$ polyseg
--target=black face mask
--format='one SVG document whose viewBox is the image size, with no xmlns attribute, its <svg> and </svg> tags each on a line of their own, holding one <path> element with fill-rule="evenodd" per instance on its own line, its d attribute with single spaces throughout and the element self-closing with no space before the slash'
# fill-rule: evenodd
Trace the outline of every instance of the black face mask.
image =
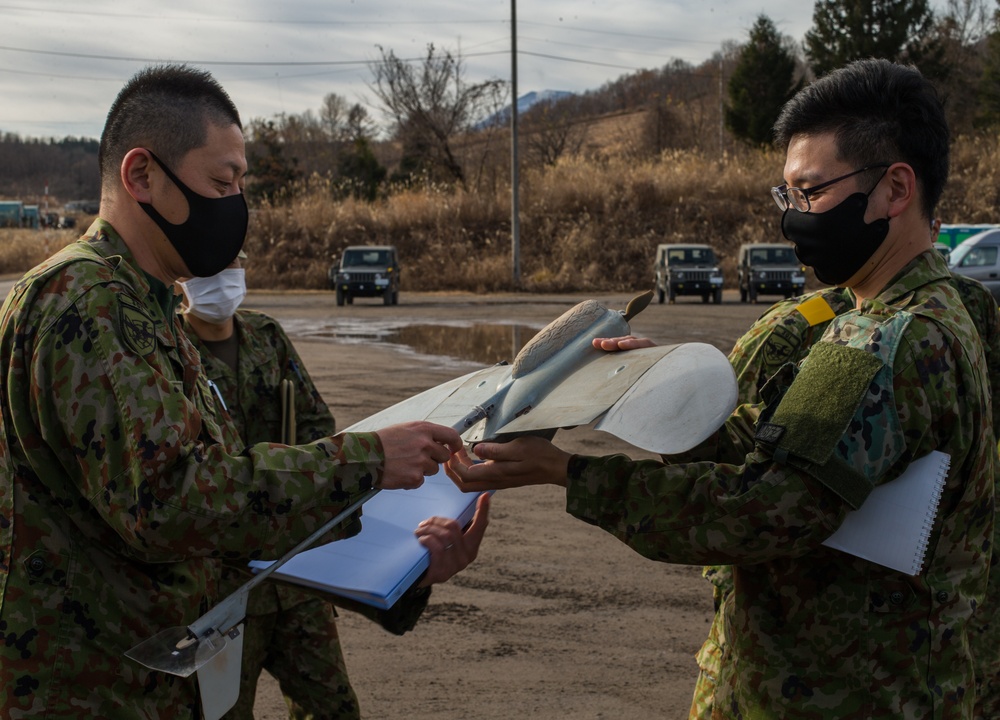
<svg viewBox="0 0 1000 720">
<path fill-rule="evenodd" d="M 852 277 L 870 259 L 886 238 L 889 230 L 889 218 L 879 219 L 869 224 L 865 223 L 864 216 L 867 209 L 869 193 L 858 192 L 849 196 L 833 208 L 823 213 L 801 212 L 791 208 L 786 209 L 782 217 L 781 227 L 784 237 L 795 245 L 795 253 L 802 263 L 812 268 L 820 281 L 833 285 L 840 285 Z"/>
<path fill-rule="evenodd" d="M 139 202 L 140 206 L 157 224 L 171 243 L 193 276 L 206 277 L 215 275 L 230 265 L 235 259 L 242 248 L 248 227 L 249 213 L 243 193 L 217 198 L 209 198 L 196 193 L 186 186 L 156 155 L 149 151 L 152 157 L 184 195 L 187 200 L 189 209 L 188 217 L 183 223 L 174 224 L 165 219 L 151 204 Z"/>
</svg>

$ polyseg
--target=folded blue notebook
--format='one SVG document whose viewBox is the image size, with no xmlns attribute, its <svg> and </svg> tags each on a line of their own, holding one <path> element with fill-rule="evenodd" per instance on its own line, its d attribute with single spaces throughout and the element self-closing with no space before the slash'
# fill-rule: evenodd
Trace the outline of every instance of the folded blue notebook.
<svg viewBox="0 0 1000 720">
<path fill-rule="evenodd" d="M 380 492 L 363 506 L 362 531 L 356 536 L 306 550 L 295 556 L 273 574 L 273 578 L 318 589 L 384 609 L 390 608 L 418 579 L 429 566 L 429 553 L 412 534 L 419 523 L 432 516 L 454 518 L 464 527 L 473 518 L 478 493 L 462 493 L 441 469 L 437 474 L 426 478 L 422 486 L 414 490 L 393 490 Z M 270 565 L 271 561 L 252 561 L 250 568 L 264 569 Z"/>
</svg>

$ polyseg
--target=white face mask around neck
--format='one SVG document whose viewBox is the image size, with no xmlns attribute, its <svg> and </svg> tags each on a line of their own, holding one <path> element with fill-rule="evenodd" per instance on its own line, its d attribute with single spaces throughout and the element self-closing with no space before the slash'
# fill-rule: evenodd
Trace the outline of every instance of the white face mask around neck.
<svg viewBox="0 0 1000 720">
<path fill-rule="evenodd" d="M 207 277 L 194 277 L 180 284 L 186 297 L 187 307 L 185 311 L 207 322 L 221 325 L 233 316 L 246 295 L 245 272 L 243 268 L 226 268 L 215 275 Z"/>
</svg>

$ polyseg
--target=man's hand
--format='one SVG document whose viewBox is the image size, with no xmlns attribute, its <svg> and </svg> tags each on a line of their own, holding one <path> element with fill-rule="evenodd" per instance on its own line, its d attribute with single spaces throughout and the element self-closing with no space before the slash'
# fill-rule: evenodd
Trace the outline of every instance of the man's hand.
<svg viewBox="0 0 1000 720">
<path fill-rule="evenodd" d="M 647 338 L 639 338 L 630 335 L 621 337 L 609 338 L 595 338 L 592 342 L 593 346 L 598 349 L 611 352 L 629 350 L 641 348 L 655 347 L 657 345 L 653 341 Z"/>
<path fill-rule="evenodd" d="M 462 570 L 475 560 L 489 521 L 488 515 L 491 497 L 487 492 L 478 497 L 475 515 L 464 533 L 458 523 L 453 519 L 433 517 L 421 522 L 415 532 L 419 542 L 430 551 L 430 565 L 418 586 L 424 587 L 437 583 L 445 582 Z"/>
<path fill-rule="evenodd" d="M 437 473 L 441 464 L 447 462 L 453 453 L 462 448 L 462 441 L 457 432 L 450 428 L 423 421 L 417 421 L 390 426 L 376 432 L 382 442 L 385 458 L 383 475 L 379 488 L 384 489 L 413 489 L 422 485 L 424 477 Z"/>
<path fill-rule="evenodd" d="M 445 468 L 447 474 L 459 488 L 466 492 L 477 492 L 541 484 L 566 485 L 568 464 L 571 454 L 560 449 L 544 439 L 536 436 L 524 436 L 506 443 L 479 443 L 474 448 L 474 453 L 485 462 L 475 464 L 464 449 L 454 455 Z"/>
</svg>

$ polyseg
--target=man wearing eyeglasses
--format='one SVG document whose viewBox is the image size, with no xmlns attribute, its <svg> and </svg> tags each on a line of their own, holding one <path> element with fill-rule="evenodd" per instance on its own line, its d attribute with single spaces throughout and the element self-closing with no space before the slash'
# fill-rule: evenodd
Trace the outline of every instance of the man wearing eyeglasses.
<svg viewBox="0 0 1000 720">
<path fill-rule="evenodd" d="M 453 479 L 468 491 L 550 483 L 566 487 L 568 512 L 611 533 L 645 556 L 665 562 L 733 565 L 734 588 L 723 604 L 725 644 L 711 715 L 724 718 L 973 718 L 976 684 L 968 638 L 970 619 L 983 599 L 992 549 L 994 444 L 984 347 L 939 255 L 932 250 L 928 227 L 948 173 L 949 132 L 934 88 L 914 69 L 876 59 L 854 62 L 805 88 L 785 106 L 775 128 L 778 145 L 786 150 L 785 183 L 772 192 L 782 209 L 781 230 L 822 280 L 850 289 L 856 309 L 835 317 L 801 363 L 784 365 L 761 389 L 762 404 L 739 406 L 712 440 L 744 458 L 741 464 L 703 462 L 671 465 L 625 458 L 572 456 L 540 438 L 520 438 L 506 444 L 478 444 L 473 450 L 485 463 L 474 465 L 460 452 L 449 463 Z M 911 576 L 822 545 L 876 486 L 893 482 L 911 462 L 938 449 L 951 460 L 922 570 Z M 596 346 L 611 350 L 637 346 L 641 339 L 595 339 Z"/>
</svg>

